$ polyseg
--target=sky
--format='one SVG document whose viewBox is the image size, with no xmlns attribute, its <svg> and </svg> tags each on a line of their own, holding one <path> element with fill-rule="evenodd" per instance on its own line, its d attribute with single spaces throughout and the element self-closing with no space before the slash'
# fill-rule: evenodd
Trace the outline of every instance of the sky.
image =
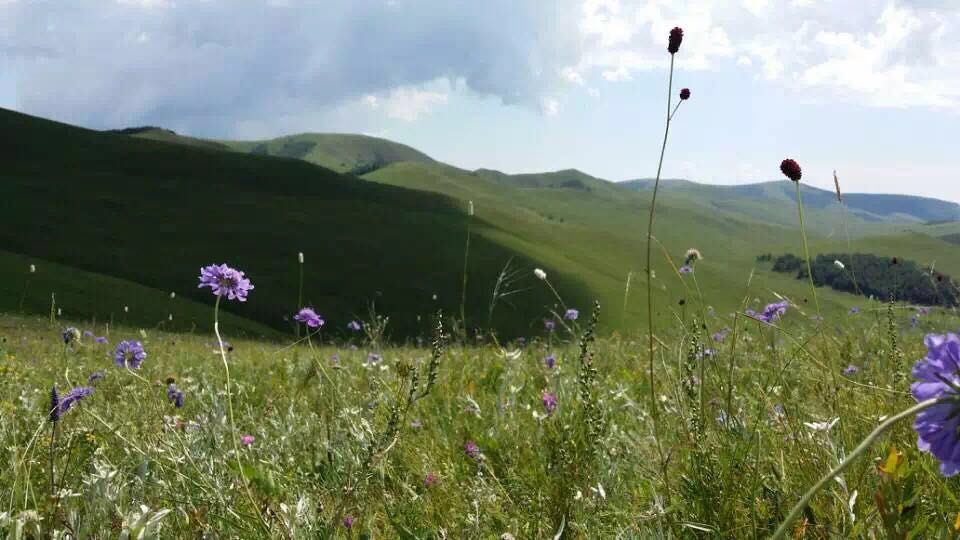
<svg viewBox="0 0 960 540">
<path fill-rule="evenodd" d="M 780 160 L 791 156 L 803 166 L 805 183 L 832 189 L 832 171 L 836 169 L 845 192 L 907 193 L 960 201 L 960 167 L 956 162 L 960 121 L 960 0 L 248 0 L 0 0 L 0 106 L 98 130 L 152 124 L 194 136 L 229 139 L 259 139 L 301 132 L 350 132 L 379 136 L 414 146 L 435 158 L 460 167 L 529 172 L 575 168 L 612 181 L 654 176 L 663 135 L 670 56 L 665 47 L 670 28 L 683 27 L 685 38 L 675 60 L 673 95 L 688 86 L 693 96 L 681 106 L 672 124 L 662 176 L 728 184 L 777 179 Z"/>
</svg>

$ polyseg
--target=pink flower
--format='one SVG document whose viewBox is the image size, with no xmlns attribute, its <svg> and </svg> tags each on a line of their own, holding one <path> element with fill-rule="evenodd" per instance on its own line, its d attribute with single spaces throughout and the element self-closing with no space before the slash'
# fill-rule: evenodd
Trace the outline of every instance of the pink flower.
<svg viewBox="0 0 960 540">
<path fill-rule="evenodd" d="M 256 438 L 252 435 L 243 435 L 240 439 L 241 444 L 245 446 L 249 446 L 253 444 Z"/>
</svg>

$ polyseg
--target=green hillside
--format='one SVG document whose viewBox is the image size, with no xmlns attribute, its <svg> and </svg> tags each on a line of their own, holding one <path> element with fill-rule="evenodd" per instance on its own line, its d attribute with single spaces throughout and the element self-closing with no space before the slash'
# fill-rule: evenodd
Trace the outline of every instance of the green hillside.
<svg viewBox="0 0 960 540">
<path fill-rule="evenodd" d="M 426 155 L 408 146 L 379 138 L 362 135 L 346 134 L 313 134 L 309 133 L 288 136 L 262 141 L 223 141 L 224 144 L 235 150 L 253 154 L 300 159 L 341 173 L 362 174 L 390 164 L 403 161 L 428 162 L 434 161 Z"/>
<path fill-rule="evenodd" d="M 216 150 L 81 129 L 8 111 L 0 111 L 0 132 L 10 134 L 0 153 L 5 166 L 0 174 L 0 249 L 126 280 L 211 304 L 209 292 L 196 286 L 200 266 L 223 261 L 246 271 L 256 286 L 249 303 L 227 306 L 237 314 L 283 330 L 297 303 L 297 252 L 306 253 L 304 299 L 329 318 L 332 331 L 340 333 L 350 318 L 365 316 L 374 301 L 378 312 L 391 317 L 390 327 L 395 337 L 416 335 L 426 327 L 417 317 L 437 310 L 459 312 L 467 216 L 461 204 L 444 196 L 367 182 L 299 161 Z M 523 330 L 542 316 L 551 294 L 543 287 L 531 287 L 533 262 L 528 254 L 511 248 L 516 233 L 476 219 L 471 247 L 468 318 L 486 323 L 489 298 L 498 273 L 508 260 L 526 270 L 521 286 L 528 289 L 523 301 L 497 310 L 494 326 Z M 559 287 L 583 305 L 589 297 L 576 268 L 558 269 L 553 275 Z"/>
</svg>

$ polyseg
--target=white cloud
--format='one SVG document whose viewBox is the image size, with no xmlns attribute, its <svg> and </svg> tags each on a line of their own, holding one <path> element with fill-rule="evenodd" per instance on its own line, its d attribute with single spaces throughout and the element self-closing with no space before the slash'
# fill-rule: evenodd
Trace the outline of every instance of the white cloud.
<svg viewBox="0 0 960 540">
<path fill-rule="evenodd" d="M 544 97 L 541 101 L 541 109 L 542 113 L 546 116 L 555 116 L 559 113 L 560 107 L 559 101 L 553 97 Z"/>
<path fill-rule="evenodd" d="M 567 66 L 560 70 L 560 75 L 563 79 L 580 86 L 582 86 L 586 83 L 583 77 L 577 70 L 577 69 L 571 66 Z"/>
</svg>

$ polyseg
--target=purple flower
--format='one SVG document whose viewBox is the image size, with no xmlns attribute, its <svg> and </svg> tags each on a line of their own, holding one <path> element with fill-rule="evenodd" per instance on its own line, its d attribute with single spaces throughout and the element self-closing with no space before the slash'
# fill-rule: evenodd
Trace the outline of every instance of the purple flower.
<svg viewBox="0 0 960 540">
<path fill-rule="evenodd" d="M 693 267 L 689 265 L 684 265 L 678 268 L 678 270 L 680 274 L 689 274 L 693 272 Z"/>
<path fill-rule="evenodd" d="M 800 182 L 802 175 L 802 170 L 798 163 L 794 160 L 789 158 L 783 160 L 780 166 L 780 170 L 786 177 L 795 182 Z"/>
<path fill-rule="evenodd" d="M 521 336 L 517 338 L 516 342 L 517 342 L 518 347 L 524 347 L 526 344 L 526 338 Z"/>
<path fill-rule="evenodd" d="M 424 486 L 427 488 L 434 487 L 432 486 L 436 485 L 439 479 L 433 472 L 428 472 L 424 479 Z"/>
<path fill-rule="evenodd" d="M 850 315 L 855 315 L 860 313 L 860 308 L 855 306 L 850 309 L 849 312 Z"/>
<path fill-rule="evenodd" d="M 782 301 L 780 302 L 768 304 L 764 309 L 762 313 L 757 313 L 752 310 L 747 310 L 745 314 L 761 321 L 769 324 L 778 319 L 784 314 L 785 314 L 790 304 L 786 301 Z"/>
<path fill-rule="evenodd" d="M 347 324 L 347 328 L 352 331 L 357 332 L 361 331 L 362 329 L 362 324 L 356 320 L 352 320 Z"/>
<path fill-rule="evenodd" d="M 104 374 L 102 371 L 98 371 L 93 373 L 88 377 L 88 384 L 91 384 L 96 381 L 104 378 Z"/>
<path fill-rule="evenodd" d="M 182 408 L 184 404 L 185 397 L 183 392 L 178 389 L 175 384 L 172 383 L 168 385 L 167 392 L 167 397 L 169 402 L 173 403 L 176 408 Z"/>
<path fill-rule="evenodd" d="M 343 526 L 347 529 L 352 529 L 353 526 L 356 520 L 355 520 L 354 516 L 348 514 L 344 516 L 343 521 Z"/>
<path fill-rule="evenodd" d="M 544 319 L 544 327 L 548 332 L 552 332 L 555 330 L 556 324 L 554 320 L 550 319 Z"/>
<path fill-rule="evenodd" d="M 916 328 L 919 324 L 919 320 L 918 316 L 914 315 L 910 317 L 910 324 L 911 328 Z"/>
<path fill-rule="evenodd" d="M 70 390 L 67 394 L 60 398 L 58 409 L 61 416 L 67 412 L 76 403 L 92 394 L 94 390 L 92 387 L 87 386 L 85 387 L 76 387 Z"/>
<path fill-rule="evenodd" d="M 681 100 L 686 100 L 690 98 L 691 93 L 689 89 L 690 88 L 683 88 L 680 92 L 679 96 Z"/>
<path fill-rule="evenodd" d="M 89 330 L 85 330 L 83 333 L 83 336 L 88 338 L 93 337 L 93 332 Z"/>
<path fill-rule="evenodd" d="M 564 315 L 564 320 L 574 321 L 578 319 L 579 315 L 579 310 L 570 308 L 572 309 L 567 309 Z"/>
<path fill-rule="evenodd" d="M 845 376 L 849 377 L 857 373 L 861 369 L 857 366 L 852 364 L 845 368 L 844 368 L 842 372 Z"/>
<path fill-rule="evenodd" d="M 114 356 L 115 363 L 120 367 L 127 367 L 135 369 L 139 369 L 147 356 L 145 351 L 141 342 L 137 341 L 121 341 L 117 347 Z"/>
<path fill-rule="evenodd" d="M 464 451 L 467 456 L 475 460 L 479 460 L 482 454 L 480 449 L 476 442 L 472 440 L 468 440 L 464 445 Z"/>
<path fill-rule="evenodd" d="M 714 342 L 718 343 L 723 342 L 729 333 L 730 329 L 726 327 L 713 334 L 712 338 Z"/>
<path fill-rule="evenodd" d="M 334 353 L 331 357 L 330 359 L 331 363 L 335 365 L 339 365 L 340 363 L 340 357 L 339 353 Z"/>
<path fill-rule="evenodd" d="M 240 441 L 243 446 L 248 446 L 252 445 L 255 441 L 255 437 L 252 435 L 244 435 L 240 437 Z"/>
<path fill-rule="evenodd" d="M 109 343 L 108 339 L 105 337 L 100 336 L 95 338 L 94 341 L 99 344 L 105 344 Z"/>
<path fill-rule="evenodd" d="M 200 281 L 198 288 L 210 287 L 214 295 L 221 297 L 225 296 L 229 300 L 237 300 L 245 303 L 248 294 L 254 287 L 243 272 L 229 267 L 225 264 L 218 265 L 214 264 L 201 268 Z"/>
<path fill-rule="evenodd" d="M 912 396 L 918 401 L 952 396 L 957 398 L 960 385 L 960 337 L 953 333 L 944 335 L 927 335 L 924 341 L 928 351 L 926 356 L 915 364 L 911 373 L 918 381 L 911 385 Z M 918 434 L 918 448 L 922 451 L 931 453 L 941 462 L 940 471 L 945 476 L 952 476 L 960 472 L 960 404 L 954 402 L 936 405 L 919 413 L 915 419 L 914 428 Z"/>
<path fill-rule="evenodd" d="M 376 353 L 370 352 L 368 355 L 367 359 L 367 363 L 370 364 L 374 365 L 380 363 L 382 360 L 382 356 Z"/>
<path fill-rule="evenodd" d="M 324 319 L 313 310 L 315 309 L 308 307 L 304 307 L 294 316 L 294 320 L 303 323 L 311 328 L 321 328 L 325 323 Z"/>
<path fill-rule="evenodd" d="M 545 365 L 548 369 L 552 369 L 555 367 L 556 363 L 556 359 L 554 355 L 550 354 L 551 355 L 547 355 L 544 359 L 544 363 Z"/>
<path fill-rule="evenodd" d="M 918 317 L 919 316 L 924 316 L 929 315 L 930 311 L 930 307 L 917 307 L 916 309 Z"/>
<path fill-rule="evenodd" d="M 556 395 L 548 392 L 543 392 L 542 396 L 542 400 L 544 408 L 548 414 L 552 414 L 556 409 L 558 404 L 558 400 Z"/>
</svg>

